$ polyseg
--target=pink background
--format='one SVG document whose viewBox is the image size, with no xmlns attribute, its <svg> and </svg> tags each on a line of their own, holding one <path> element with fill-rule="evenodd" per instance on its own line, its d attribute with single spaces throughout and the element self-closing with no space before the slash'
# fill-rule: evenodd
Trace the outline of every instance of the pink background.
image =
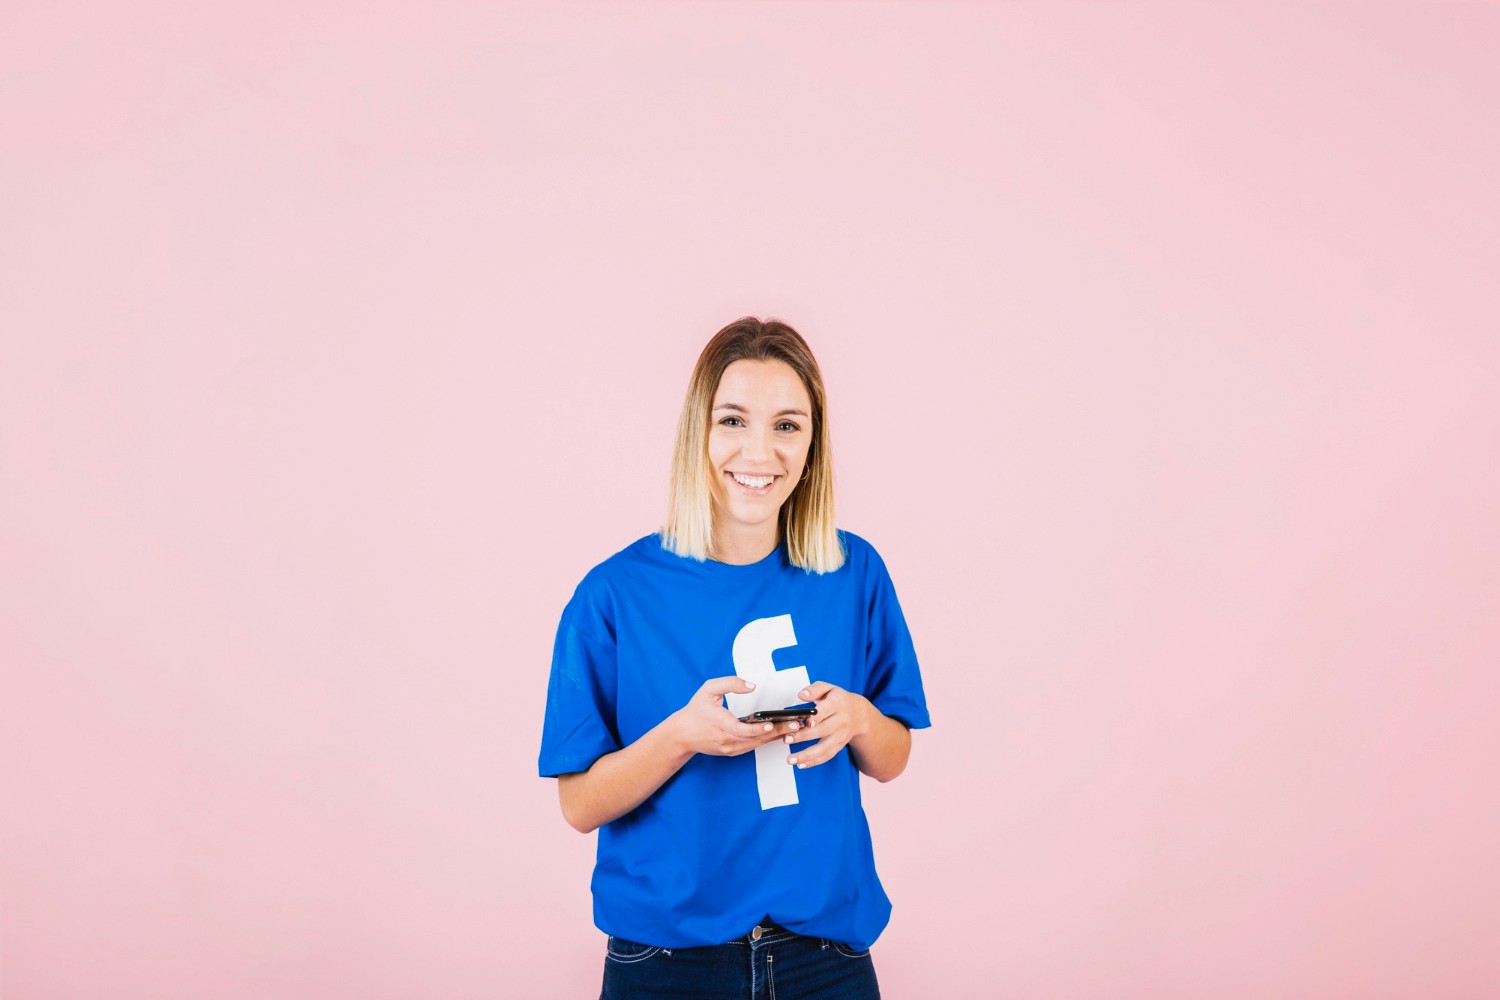
<svg viewBox="0 0 1500 1000">
<path fill-rule="evenodd" d="M 535 766 L 550 646 L 560 609 L 588 567 L 660 523 L 675 417 L 697 349 L 718 326 L 744 313 L 784 317 L 808 336 L 828 374 L 843 526 L 870 537 L 890 563 L 922 656 L 933 717 L 900 781 L 866 789 L 879 862 L 897 910 L 874 954 L 889 997 L 1480 998 L 1500 993 L 1500 484 L 1496 276 L 1500 271 L 1500 7 L 1480 5 L 720 4 L 19 4 L 0 12 L 0 621 L 3 842 L 0 990 L 6 1000 L 595 996 L 604 954 L 587 893 L 594 839 L 571 832 Z"/>
</svg>

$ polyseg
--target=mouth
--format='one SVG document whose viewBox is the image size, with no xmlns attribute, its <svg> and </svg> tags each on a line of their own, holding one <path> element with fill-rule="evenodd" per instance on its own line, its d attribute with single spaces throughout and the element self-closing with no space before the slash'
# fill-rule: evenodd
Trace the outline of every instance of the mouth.
<svg viewBox="0 0 1500 1000">
<path fill-rule="evenodd" d="M 725 477 L 733 483 L 736 490 L 743 495 L 755 497 L 762 497 L 768 495 L 775 487 L 777 482 L 784 476 L 767 474 L 761 475 L 752 475 L 730 472 L 724 472 Z"/>
</svg>

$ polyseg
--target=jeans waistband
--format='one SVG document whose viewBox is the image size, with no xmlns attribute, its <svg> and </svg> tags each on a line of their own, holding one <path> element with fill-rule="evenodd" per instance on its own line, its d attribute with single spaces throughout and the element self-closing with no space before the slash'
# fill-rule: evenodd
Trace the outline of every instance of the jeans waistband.
<svg viewBox="0 0 1500 1000">
<path fill-rule="evenodd" d="M 768 916 L 760 920 L 755 927 L 745 934 L 730 940 L 728 944 L 746 944 L 751 945 L 762 944 L 773 938 L 778 940 L 788 937 L 795 937 L 796 933 L 772 921 Z"/>
</svg>

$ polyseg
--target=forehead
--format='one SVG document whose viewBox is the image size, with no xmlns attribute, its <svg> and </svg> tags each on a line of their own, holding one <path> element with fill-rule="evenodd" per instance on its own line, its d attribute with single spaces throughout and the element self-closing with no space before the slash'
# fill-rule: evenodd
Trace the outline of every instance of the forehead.
<svg viewBox="0 0 1500 1000">
<path fill-rule="evenodd" d="M 734 362 L 724 370 L 714 397 L 714 405 L 733 403 L 748 407 L 794 407 L 810 412 L 810 399 L 802 380 L 787 363 L 777 360 L 764 361 L 747 359 Z"/>
</svg>

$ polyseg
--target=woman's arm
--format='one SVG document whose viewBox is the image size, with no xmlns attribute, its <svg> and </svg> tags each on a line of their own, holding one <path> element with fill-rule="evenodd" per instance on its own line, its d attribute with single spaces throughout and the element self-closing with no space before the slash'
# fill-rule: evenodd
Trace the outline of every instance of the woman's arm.
<svg viewBox="0 0 1500 1000">
<path fill-rule="evenodd" d="M 601 757 L 586 771 L 558 775 L 558 788 L 562 811 L 567 822 L 580 832 L 587 833 L 633 809 L 653 793 L 691 758 L 692 753 L 686 750 L 672 730 L 670 717 L 630 745 Z"/>
<path fill-rule="evenodd" d="M 909 759 L 911 744 L 910 730 L 904 723 L 883 714 L 870 703 L 870 712 L 874 715 L 867 731 L 850 739 L 849 748 L 857 768 L 862 772 L 882 782 L 890 781 L 902 773 Z"/>
<path fill-rule="evenodd" d="M 699 752 L 733 757 L 780 738 L 772 724 L 743 724 L 723 707 L 722 698 L 726 693 L 746 693 L 754 689 L 754 684 L 736 676 L 708 680 L 686 705 L 628 746 L 599 758 L 587 771 L 559 775 L 558 786 L 562 811 L 568 824 L 585 834 L 635 809 Z"/>
<path fill-rule="evenodd" d="M 820 713 L 810 719 L 806 737 L 820 740 L 816 746 L 792 754 L 787 761 L 801 769 L 828 761 L 847 745 L 858 770 L 882 782 L 890 781 L 903 772 L 909 758 L 911 743 L 910 731 L 905 724 L 884 714 L 863 696 L 822 681 L 809 685 L 799 697 L 818 703 Z"/>
</svg>

